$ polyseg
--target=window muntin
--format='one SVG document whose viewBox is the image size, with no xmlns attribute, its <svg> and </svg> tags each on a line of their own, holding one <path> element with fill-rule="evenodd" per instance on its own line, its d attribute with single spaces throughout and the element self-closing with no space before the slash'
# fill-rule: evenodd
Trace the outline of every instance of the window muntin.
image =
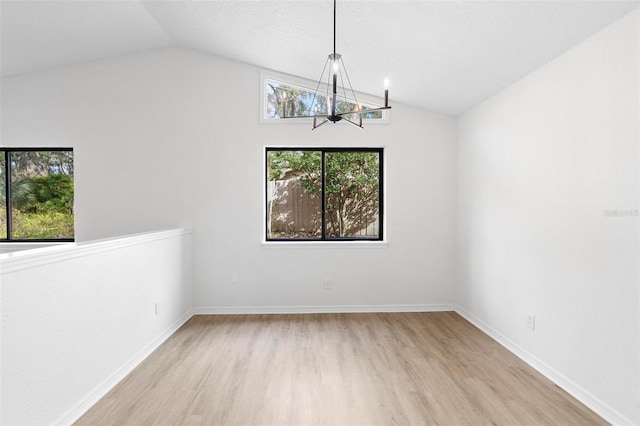
<svg viewBox="0 0 640 426">
<path fill-rule="evenodd" d="M 74 194 L 74 181 L 73 150 L 69 148 L 9 148 L 0 150 L 1 181 L 0 194 L 0 241 L 6 242 L 51 241 L 74 241 L 74 214 L 73 210 Z"/>
<path fill-rule="evenodd" d="M 383 237 L 383 150 L 379 148 L 266 148 L 266 179 L 266 225 L 265 233 L 267 241 L 368 241 L 381 241 Z"/>
</svg>

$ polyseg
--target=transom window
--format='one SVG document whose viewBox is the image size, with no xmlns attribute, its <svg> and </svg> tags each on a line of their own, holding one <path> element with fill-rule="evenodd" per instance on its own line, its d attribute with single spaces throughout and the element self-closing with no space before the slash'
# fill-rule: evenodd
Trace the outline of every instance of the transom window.
<svg viewBox="0 0 640 426">
<path fill-rule="evenodd" d="M 74 179 L 73 150 L 69 148 L 44 148 L 40 149 L 28 148 L 0 148 L 0 242 L 57 241 L 74 241 Z"/>
<path fill-rule="evenodd" d="M 272 148 L 268 147 L 265 152 L 266 212 L 265 232 L 267 241 L 319 241 L 368 240 L 379 241 L 383 239 L 383 148 Z"/>
<path fill-rule="evenodd" d="M 327 114 L 328 108 L 326 94 L 326 85 L 316 86 L 319 83 L 300 78 L 277 73 L 264 71 L 261 78 L 262 86 L 261 90 L 262 94 L 261 122 L 284 122 L 293 123 L 298 120 L 279 120 L 283 117 L 304 117 L 316 114 Z M 337 105 L 337 112 L 343 112 L 352 111 L 356 109 L 370 109 L 379 107 L 381 100 L 369 95 L 359 93 L 357 101 L 353 99 L 344 99 L 340 96 Z M 362 119 L 372 123 L 388 123 L 387 111 L 373 111 L 362 115 Z M 317 96 L 314 96 L 318 87 Z"/>
</svg>

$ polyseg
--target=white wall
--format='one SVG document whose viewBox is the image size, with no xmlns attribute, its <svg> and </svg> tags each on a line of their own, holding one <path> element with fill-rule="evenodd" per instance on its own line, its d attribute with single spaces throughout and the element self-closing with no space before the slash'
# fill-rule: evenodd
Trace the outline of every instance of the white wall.
<svg viewBox="0 0 640 426">
<path fill-rule="evenodd" d="M 463 313 L 517 351 L 613 422 L 640 424 L 638 367 L 640 358 L 638 241 L 639 175 L 640 11 L 636 11 L 459 118 L 458 155 L 459 184 L 458 193 L 458 284 L 456 297 Z M 525 312 L 536 314 L 536 331 L 527 330 Z M 632 216 L 614 217 L 605 213 L 617 209 L 631 212 Z"/>
<path fill-rule="evenodd" d="M 73 243 L 19 243 L 0 243 L 0 254 L 8 253 L 26 250 L 41 249 L 39 248 L 53 247 Z"/>
<path fill-rule="evenodd" d="M 194 303 L 200 312 L 292 310 L 435 308 L 461 304 L 461 312 L 523 354 L 610 419 L 638 421 L 638 243 L 638 217 L 605 217 L 605 210 L 638 208 L 638 120 L 639 19 L 638 11 L 458 119 L 443 116 L 393 103 L 391 124 L 358 129 L 345 125 L 327 125 L 312 132 L 308 124 L 259 124 L 259 68 L 182 49 L 169 49 L 2 79 L 2 146 L 73 146 L 76 160 L 76 230 L 79 241 L 169 227 L 194 226 Z M 388 246 L 363 250 L 340 246 L 302 247 L 262 245 L 263 145 L 346 146 L 385 146 Z M 524 327 L 526 312 L 536 313 L 537 327 L 533 333 Z M 325 277 L 335 282 L 332 291 L 321 288 Z M 458 254 L 454 256 L 456 214 L 458 220 Z M 458 288 L 454 295 L 454 266 L 458 271 Z M 238 273 L 239 283 L 231 284 L 233 274 Z"/>
<path fill-rule="evenodd" d="M 401 309 L 451 307 L 453 300 L 453 267 L 455 216 L 455 119 L 392 103 L 391 125 L 372 125 L 362 130 L 346 124 L 326 125 L 312 132 L 310 124 L 259 124 L 260 70 L 255 67 L 182 49 L 169 49 L 8 78 L 2 81 L 2 145 L 25 146 L 73 146 L 76 176 L 76 230 L 79 241 L 167 227 L 194 226 L 195 303 L 202 313 L 214 310 L 266 310 L 282 307 L 305 310 L 356 309 L 393 309 L 395 305 L 406 305 Z M 384 146 L 386 166 L 387 246 L 368 250 L 332 246 L 275 248 L 263 246 L 263 145 L 344 146 Z M 333 279 L 333 290 L 323 290 L 323 279 Z M 231 284 L 233 274 L 238 273 L 239 283 Z"/>
<path fill-rule="evenodd" d="M 1 425 L 69 424 L 85 411 L 189 317 L 192 313 L 191 258 L 191 231 L 178 229 L 87 243 L 0 255 L 0 280 L 2 284 L 2 387 L 1 392 L 2 410 Z M 156 301 L 159 307 L 156 315 Z"/>
</svg>

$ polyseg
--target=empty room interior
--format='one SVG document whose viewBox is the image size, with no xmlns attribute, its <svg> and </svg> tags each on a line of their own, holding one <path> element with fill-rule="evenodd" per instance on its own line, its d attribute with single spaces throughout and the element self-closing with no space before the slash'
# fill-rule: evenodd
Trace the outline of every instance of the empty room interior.
<svg viewBox="0 0 640 426">
<path fill-rule="evenodd" d="M 0 297 L 1 335 L 0 425 L 132 424 L 329 425 L 593 424 L 640 425 L 640 1 L 368 1 L 356 0 L 266 1 L 0 1 L 1 70 L 0 151 Z"/>
</svg>

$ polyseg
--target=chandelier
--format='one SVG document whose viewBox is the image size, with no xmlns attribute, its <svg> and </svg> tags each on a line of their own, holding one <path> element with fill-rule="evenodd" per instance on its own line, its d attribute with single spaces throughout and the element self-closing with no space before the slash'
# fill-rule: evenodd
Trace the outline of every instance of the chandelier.
<svg viewBox="0 0 640 426">
<path fill-rule="evenodd" d="M 362 121 L 363 114 L 391 109 L 388 103 L 388 79 L 384 79 L 384 106 L 375 108 L 363 108 L 358 101 L 352 86 L 341 55 L 336 52 L 336 0 L 333 1 L 333 53 L 329 54 L 318 82 L 310 105 L 314 115 L 301 115 L 287 116 L 286 111 L 287 102 L 283 102 L 283 113 L 280 118 L 313 118 L 313 130 L 328 122 L 335 123 L 344 120 L 358 127 L 363 128 Z M 319 91 L 326 77 L 325 91 Z M 320 101 L 320 95 L 324 97 L 324 102 Z"/>
</svg>

